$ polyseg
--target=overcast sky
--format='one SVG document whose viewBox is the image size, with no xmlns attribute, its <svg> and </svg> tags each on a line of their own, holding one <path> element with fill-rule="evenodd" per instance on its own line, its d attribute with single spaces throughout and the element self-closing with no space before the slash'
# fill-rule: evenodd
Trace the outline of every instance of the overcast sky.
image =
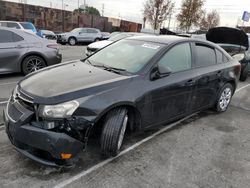
<svg viewBox="0 0 250 188">
<path fill-rule="evenodd" d="M 143 5 L 146 0 L 85 0 L 87 5 L 96 7 L 101 13 L 103 3 L 104 5 L 104 16 L 117 17 L 128 20 L 142 23 L 142 13 Z M 204 8 L 208 12 L 214 9 L 218 11 L 221 17 L 221 21 L 220 25 L 225 26 L 235 26 L 237 23 L 242 24 L 241 19 L 243 11 L 250 11 L 250 1 L 246 0 L 206 0 Z M 26 1 L 31 4 L 46 6 L 56 8 L 62 8 L 62 1 L 64 1 L 64 5 L 67 10 L 72 10 L 78 7 L 78 0 L 7 0 L 9 1 L 18 2 L 22 1 Z M 175 17 L 178 12 L 181 5 L 182 0 L 173 0 L 175 3 L 175 9 L 176 7 L 175 13 L 171 22 L 171 27 L 176 25 Z M 84 4 L 84 0 L 79 0 L 80 4 Z M 245 23 L 245 25 L 250 25 L 249 23 Z"/>
</svg>

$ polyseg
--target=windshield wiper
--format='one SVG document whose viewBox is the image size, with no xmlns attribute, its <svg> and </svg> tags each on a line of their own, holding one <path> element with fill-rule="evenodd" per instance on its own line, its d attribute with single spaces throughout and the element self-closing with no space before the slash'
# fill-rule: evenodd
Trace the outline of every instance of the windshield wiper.
<svg viewBox="0 0 250 188">
<path fill-rule="evenodd" d="M 96 64 L 92 66 L 104 68 L 104 70 L 111 71 L 116 73 L 127 72 L 127 70 L 125 69 L 118 68 L 109 66 L 102 64 Z"/>
</svg>

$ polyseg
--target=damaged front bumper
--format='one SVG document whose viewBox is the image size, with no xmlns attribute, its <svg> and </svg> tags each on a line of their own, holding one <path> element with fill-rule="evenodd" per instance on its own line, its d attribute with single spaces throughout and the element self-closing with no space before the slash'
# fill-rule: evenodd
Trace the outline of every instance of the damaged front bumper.
<svg viewBox="0 0 250 188">
<path fill-rule="evenodd" d="M 86 149 L 87 141 L 92 124 L 88 121 L 84 121 L 80 118 L 69 121 L 68 120 L 54 121 L 58 124 L 57 128 L 49 130 L 44 129 L 42 125 L 45 123 L 43 121 L 39 121 L 35 118 L 35 114 L 32 110 L 28 109 L 18 101 L 10 99 L 5 112 L 4 113 L 4 119 L 6 128 L 6 132 L 11 142 L 19 152 L 31 159 L 45 165 L 54 166 L 71 166 L 76 162 L 78 154 Z M 74 129 L 74 125 L 76 127 L 81 127 L 78 129 Z"/>
</svg>

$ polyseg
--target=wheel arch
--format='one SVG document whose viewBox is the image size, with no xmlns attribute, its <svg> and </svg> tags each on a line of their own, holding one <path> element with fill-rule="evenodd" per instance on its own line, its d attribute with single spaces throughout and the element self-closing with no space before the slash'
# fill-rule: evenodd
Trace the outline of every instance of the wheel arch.
<svg viewBox="0 0 250 188">
<path fill-rule="evenodd" d="M 142 117 L 140 112 L 136 106 L 131 102 L 122 102 L 115 104 L 108 107 L 104 110 L 96 117 L 94 125 L 92 131 L 93 131 L 97 128 L 102 128 L 103 124 L 102 122 L 103 122 L 107 114 L 112 110 L 118 108 L 127 108 L 128 110 L 129 116 L 129 120 L 130 130 L 133 131 L 138 131 L 142 129 Z"/>
</svg>

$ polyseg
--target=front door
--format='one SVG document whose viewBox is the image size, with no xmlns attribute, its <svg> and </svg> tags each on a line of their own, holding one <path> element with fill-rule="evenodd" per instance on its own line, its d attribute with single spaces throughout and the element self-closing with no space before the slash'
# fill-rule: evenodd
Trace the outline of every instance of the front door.
<svg viewBox="0 0 250 188">
<path fill-rule="evenodd" d="M 146 95 L 146 102 L 144 108 L 145 112 L 144 125 L 149 126 L 156 124 L 166 122 L 191 112 L 192 100 L 192 96 L 196 81 L 197 74 L 192 68 L 192 57 L 191 48 L 189 43 L 183 43 L 177 45 L 173 47 L 162 57 L 158 63 L 158 65 L 165 66 L 173 72 L 169 76 L 152 81 L 149 81 L 148 86 L 149 91 Z"/>
</svg>

